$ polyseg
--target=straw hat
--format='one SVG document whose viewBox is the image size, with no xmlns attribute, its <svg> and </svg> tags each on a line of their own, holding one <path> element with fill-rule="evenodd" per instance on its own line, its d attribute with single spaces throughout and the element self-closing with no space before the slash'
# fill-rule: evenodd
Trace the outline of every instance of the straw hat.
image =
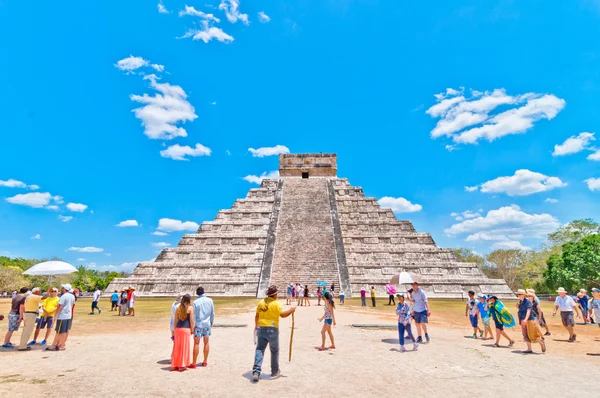
<svg viewBox="0 0 600 398">
<path fill-rule="evenodd" d="M 567 293 L 567 292 L 563 287 L 559 287 L 557 291 L 557 293 Z"/>
<path fill-rule="evenodd" d="M 536 293 L 534 289 L 527 289 L 526 291 L 528 296 L 536 297 Z"/>
<path fill-rule="evenodd" d="M 527 295 L 527 292 L 526 291 L 522 289 L 518 289 L 516 293 L 514 293 L 518 296 L 519 295 Z"/>
</svg>

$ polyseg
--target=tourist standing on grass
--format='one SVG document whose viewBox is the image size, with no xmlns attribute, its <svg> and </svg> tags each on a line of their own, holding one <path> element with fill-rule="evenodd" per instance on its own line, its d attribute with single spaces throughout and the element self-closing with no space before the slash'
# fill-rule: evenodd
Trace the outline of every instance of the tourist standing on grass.
<svg viewBox="0 0 600 398">
<path fill-rule="evenodd" d="M 171 370 L 184 371 L 187 367 L 192 368 L 196 367 L 195 362 L 190 363 L 190 340 L 194 333 L 194 308 L 191 304 L 191 296 L 187 294 L 181 298 L 181 302 L 176 309 L 176 318 L 174 336 L 174 341 L 171 359 Z"/>
<path fill-rule="evenodd" d="M 117 312 L 118 310 L 118 306 L 119 294 L 117 290 L 116 290 L 112 293 L 111 298 L 111 312 L 116 310 Z"/>
<path fill-rule="evenodd" d="M 311 306 L 309 298 L 309 290 L 308 285 L 305 285 L 304 292 L 303 290 L 304 298 L 304 303 L 305 303 L 309 306 Z"/>
<path fill-rule="evenodd" d="M 56 335 L 53 344 L 45 349 L 49 351 L 55 351 L 64 350 L 67 337 L 72 325 L 73 313 L 76 299 L 72 288 L 70 284 L 63 284 L 61 287 L 61 294 L 55 316 L 53 321 L 56 325 Z"/>
<path fill-rule="evenodd" d="M 598 288 L 592 288 L 591 293 L 592 291 L 593 300 L 591 306 L 590 320 L 594 320 L 594 318 L 596 323 L 600 328 L 600 289 Z"/>
<path fill-rule="evenodd" d="M 481 338 L 483 337 L 484 331 L 478 327 L 477 300 L 475 300 L 475 295 L 474 291 L 469 291 L 468 294 L 469 297 L 466 302 L 465 312 L 465 316 L 469 316 L 470 323 L 473 329 L 473 333 L 472 338 L 475 339 L 477 338 L 477 333 L 479 333 Z"/>
<path fill-rule="evenodd" d="M 120 311 L 119 314 L 121 316 L 126 316 L 127 314 L 128 309 L 127 300 L 128 292 L 126 289 L 122 289 L 120 293 L 119 302 Z"/>
<path fill-rule="evenodd" d="M 39 310 L 41 298 L 41 289 L 36 286 L 26 298 L 23 305 L 24 311 L 23 317 L 24 325 L 20 339 L 19 351 L 26 351 L 31 350 L 31 347 L 27 344 L 36 326 L 36 320 L 39 314 Z"/>
<path fill-rule="evenodd" d="M 255 331 L 257 338 L 254 363 L 252 373 L 254 382 L 259 382 L 265 349 L 269 345 L 271 356 L 271 378 L 278 378 L 281 374 L 279 364 L 279 318 L 285 318 L 295 312 L 296 308 L 292 307 L 285 312 L 277 300 L 277 295 L 278 291 L 276 285 L 270 285 L 266 293 L 267 297 L 261 300 L 257 305 L 255 319 Z"/>
<path fill-rule="evenodd" d="M 477 314 L 481 319 L 484 326 L 485 332 L 484 337 L 483 335 L 483 340 L 493 339 L 494 337 L 491 326 L 490 315 L 487 303 L 487 297 L 481 293 L 478 297 L 477 310 Z"/>
<path fill-rule="evenodd" d="M 129 314 L 127 315 L 134 316 L 135 316 L 135 306 L 134 308 L 136 295 L 135 290 L 137 290 L 133 287 L 130 287 L 129 289 L 128 298 L 127 296 Z"/>
<path fill-rule="evenodd" d="M 101 309 L 98 305 L 100 297 L 102 293 L 102 292 L 98 286 L 97 285 L 93 294 L 91 306 L 91 310 L 90 315 L 94 315 L 94 310 L 97 309 L 99 314 L 101 314 L 102 310 Z"/>
<path fill-rule="evenodd" d="M 292 283 L 288 284 L 286 294 L 286 305 L 291 305 L 291 303 L 293 296 L 293 291 L 294 289 Z"/>
<path fill-rule="evenodd" d="M 366 307 L 366 288 L 364 287 L 362 287 L 360 291 L 361 302 L 361 306 L 364 307 Z"/>
<path fill-rule="evenodd" d="M 203 339 L 203 361 L 200 366 L 206 367 L 210 348 L 209 341 L 214 320 L 214 305 L 213 300 L 205 296 L 205 292 L 203 287 L 198 287 L 196 292 L 198 297 L 193 304 L 193 313 L 195 318 L 193 360 L 192 364 L 190 366 L 192 369 L 196 367 L 199 350 L 200 339 Z"/>
<path fill-rule="evenodd" d="M 516 293 L 519 299 L 518 315 L 519 323 L 521 327 L 523 338 L 527 345 L 527 350 L 523 351 L 523 353 L 532 353 L 532 343 L 539 343 L 541 347 L 542 352 L 546 352 L 546 346 L 544 341 L 541 337 L 536 320 L 536 316 L 533 310 L 533 297 L 528 295 L 525 290 L 519 289 Z"/>
<path fill-rule="evenodd" d="M 324 296 L 324 312 L 323 317 L 319 318 L 319 322 L 325 320 L 321 331 L 322 343 L 318 350 L 321 351 L 325 350 L 326 333 L 328 334 L 332 345 L 327 348 L 330 349 L 335 349 L 334 338 L 331 327 L 336 325 L 335 314 L 335 306 L 333 298 L 330 292 L 326 292 Z"/>
<path fill-rule="evenodd" d="M 414 304 L 413 313 L 416 325 L 418 335 L 417 339 L 417 343 L 422 343 L 422 333 L 424 333 L 427 344 L 431 341 L 427 331 L 428 318 L 431 314 L 428 303 L 428 299 L 426 294 L 419 286 L 418 282 L 413 282 L 412 287 L 411 300 Z"/>
<path fill-rule="evenodd" d="M 405 298 L 404 294 L 399 293 L 395 295 L 398 299 L 398 304 L 396 309 L 396 313 L 398 316 L 398 332 L 399 336 L 400 352 L 405 352 L 406 350 L 404 343 L 405 343 L 405 332 L 408 338 L 413 342 L 413 351 L 416 351 L 418 348 L 418 344 L 415 339 L 412 332 L 411 323 L 411 315 L 410 306 L 405 302 Z"/>
<path fill-rule="evenodd" d="M 53 321 L 59 301 L 58 292 L 58 288 L 49 287 L 48 291 L 48 295 L 42 302 L 42 313 L 36 324 L 36 328 L 33 340 L 27 344 L 29 345 L 33 345 L 37 344 L 37 339 L 42 329 L 46 329 L 45 337 L 41 343 L 42 346 L 46 345 L 53 327 Z"/>
<path fill-rule="evenodd" d="M 376 307 L 376 291 L 374 287 L 375 286 L 372 286 L 371 291 L 371 293 L 372 307 Z"/>
<path fill-rule="evenodd" d="M 502 336 L 506 338 L 509 342 L 508 348 L 514 346 L 514 340 L 511 339 L 504 330 L 504 327 L 514 327 L 515 325 L 514 319 L 512 315 L 508 309 L 504 305 L 496 296 L 491 296 L 488 300 L 488 309 L 493 320 L 496 328 L 496 341 L 494 345 L 496 347 L 500 347 L 500 337 Z"/>
<path fill-rule="evenodd" d="M 386 291 L 389 297 L 388 301 L 388 305 L 396 305 L 394 297 L 395 292 L 395 288 L 393 288 L 393 286 L 389 284 L 386 284 L 385 289 L 386 287 Z"/>
<path fill-rule="evenodd" d="M 318 286 L 316 293 L 318 300 L 318 304 L 316 305 L 320 306 L 321 305 L 322 293 L 321 288 L 322 287 Z"/>
<path fill-rule="evenodd" d="M 564 288 L 561 287 L 557 290 L 558 296 L 555 301 L 555 309 L 552 316 L 555 316 L 557 311 L 560 309 L 561 320 L 563 325 L 569 333 L 569 342 L 574 342 L 576 339 L 576 335 L 574 332 L 575 321 L 574 316 L 574 312 L 577 312 L 577 318 L 579 318 L 579 314 L 577 310 L 578 307 L 571 296 L 569 296 Z"/>
<path fill-rule="evenodd" d="M 23 287 L 18 294 L 14 294 L 12 300 L 10 313 L 8 315 L 8 330 L 5 336 L 4 343 L 1 348 L 13 348 L 14 346 L 10 341 L 13 333 L 19 329 L 20 324 L 23 319 L 24 311 L 24 303 L 26 299 L 26 295 L 29 290 L 27 287 Z"/>
<path fill-rule="evenodd" d="M 588 318 L 588 306 L 589 296 L 587 296 L 587 292 L 586 289 L 581 288 L 578 294 L 579 299 L 578 304 L 579 308 L 581 312 L 584 323 L 584 325 L 590 322 Z"/>
<path fill-rule="evenodd" d="M 537 297 L 534 289 L 526 289 L 527 295 L 533 298 L 533 312 L 535 313 L 539 327 L 539 331 L 540 335 L 545 336 L 550 336 L 551 334 L 550 332 L 544 316 L 543 310 L 542 310 L 539 298 Z M 545 328 L 546 332 L 544 334 L 541 327 Z M 541 338 L 544 339 L 544 337 Z"/>
</svg>

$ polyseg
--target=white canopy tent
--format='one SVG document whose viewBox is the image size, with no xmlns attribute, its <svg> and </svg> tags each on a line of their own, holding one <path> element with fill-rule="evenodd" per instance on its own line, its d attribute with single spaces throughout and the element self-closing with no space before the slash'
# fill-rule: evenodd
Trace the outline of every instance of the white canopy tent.
<svg viewBox="0 0 600 398">
<path fill-rule="evenodd" d="M 50 283 L 52 283 L 52 277 L 55 275 L 63 275 L 72 273 L 77 272 L 77 269 L 72 265 L 68 263 L 60 261 L 47 261 L 35 265 L 30 268 L 23 273 L 29 275 L 35 275 L 50 276 Z"/>
</svg>

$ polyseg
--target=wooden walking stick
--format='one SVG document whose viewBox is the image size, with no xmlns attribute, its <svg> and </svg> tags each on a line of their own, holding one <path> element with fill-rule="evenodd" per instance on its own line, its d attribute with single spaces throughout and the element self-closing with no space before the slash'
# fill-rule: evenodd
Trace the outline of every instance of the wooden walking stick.
<svg viewBox="0 0 600 398">
<path fill-rule="evenodd" d="M 289 362 L 291 362 L 292 354 L 292 346 L 294 331 L 294 313 L 292 313 L 292 328 L 290 337 L 289 352 Z"/>
</svg>

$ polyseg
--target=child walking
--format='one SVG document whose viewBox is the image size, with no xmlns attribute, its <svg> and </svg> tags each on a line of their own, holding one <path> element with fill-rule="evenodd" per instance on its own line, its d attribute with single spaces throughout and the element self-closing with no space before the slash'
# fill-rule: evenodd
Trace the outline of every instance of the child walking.
<svg viewBox="0 0 600 398">
<path fill-rule="evenodd" d="M 400 348 L 400 352 L 406 352 L 406 349 L 404 345 L 405 341 L 405 331 L 407 336 L 413 343 L 413 350 L 418 350 L 418 344 L 413 336 L 410 321 L 411 323 L 411 310 L 409 305 L 405 303 L 405 299 L 404 294 L 397 294 L 398 303 L 396 313 L 398 316 L 398 328 Z"/>
<path fill-rule="evenodd" d="M 482 294 L 478 295 L 477 311 L 477 315 L 481 317 L 484 327 L 485 331 L 484 335 L 483 340 L 493 339 L 494 337 L 491 327 L 490 314 L 488 309 L 488 305 L 486 301 L 486 296 Z"/>
<path fill-rule="evenodd" d="M 334 337 L 331 329 L 332 325 L 336 326 L 335 315 L 335 305 L 332 296 L 330 292 L 325 292 L 323 296 L 324 298 L 324 314 L 319 320 L 320 322 L 324 320 L 325 321 L 322 328 L 321 333 L 322 339 L 322 343 L 318 350 L 321 351 L 325 350 L 326 333 L 328 334 L 331 341 L 331 346 L 327 349 L 335 349 Z"/>
<path fill-rule="evenodd" d="M 483 331 L 478 326 L 477 306 L 477 302 L 474 297 L 475 294 L 473 290 L 468 292 L 469 298 L 466 302 L 465 316 L 468 316 L 472 327 L 473 327 L 473 333 L 472 338 L 475 339 L 477 338 L 477 333 L 479 332 L 481 337 L 483 337 Z"/>
<path fill-rule="evenodd" d="M 500 340 L 501 336 L 505 337 L 509 342 L 508 347 L 512 347 L 515 342 L 507 334 L 504 330 L 504 327 L 515 327 L 515 322 L 513 316 L 503 304 L 496 296 L 493 296 L 488 299 L 488 309 L 495 324 L 496 330 L 496 341 L 494 345 L 496 347 L 500 347 Z"/>
</svg>

